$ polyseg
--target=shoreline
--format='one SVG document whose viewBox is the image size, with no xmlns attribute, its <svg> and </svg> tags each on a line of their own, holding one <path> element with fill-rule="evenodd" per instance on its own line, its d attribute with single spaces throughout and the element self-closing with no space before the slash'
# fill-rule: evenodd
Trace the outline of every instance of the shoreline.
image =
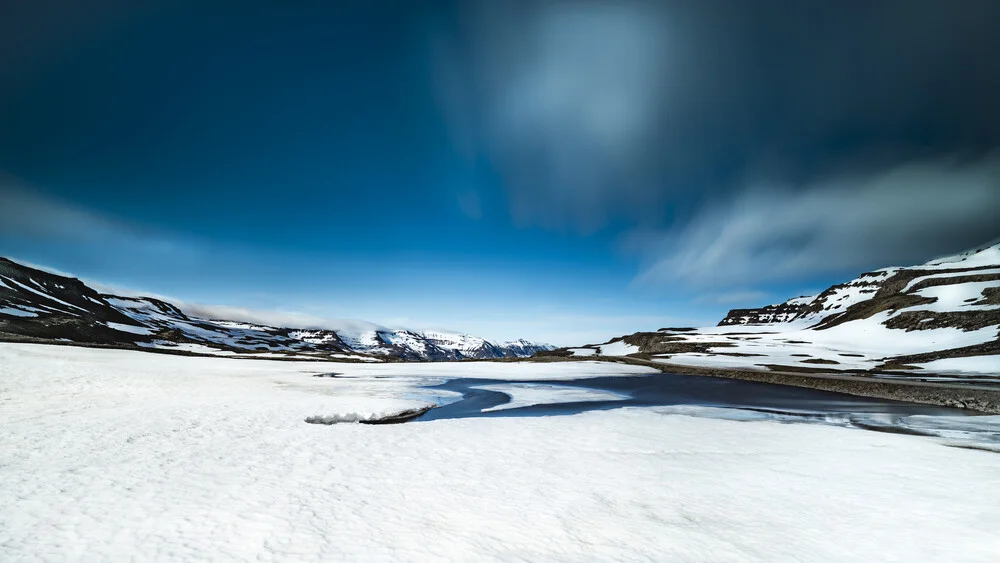
<svg viewBox="0 0 1000 563">
<path fill-rule="evenodd" d="M 563 362 L 598 361 L 627 364 L 654 368 L 664 373 L 734 379 L 836 392 L 850 395 L 915 403 L 967 409 L 987 414 L 1000 414 L 1000 388 L 932 382 L 876 379 L 871 377 L 829 373 L 797 373 L 778 371 L 763 371 L 740 369 L 699 367 L 657 362 L 634 357 L 593 355 L 578 358 L 553 356 L 495 360 L 465 360 L 470 361 L 508 361 Z"/>
</svg>

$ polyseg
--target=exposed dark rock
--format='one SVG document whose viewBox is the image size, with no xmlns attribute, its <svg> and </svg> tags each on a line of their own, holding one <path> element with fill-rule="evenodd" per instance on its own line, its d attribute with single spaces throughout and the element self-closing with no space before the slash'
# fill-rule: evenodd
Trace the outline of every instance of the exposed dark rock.
<svg viewBox="0 0 1000 563">
<path fill-rule="evenodd" d="M 759 308 L 741 309 L 734 309 L 729 312 L 726 317 L 719 322 L 718 326 L 749 324 L 767 324 L 792 320 L 805 311 L 806 305 L 783 303 Z"/>
<path fill-rule="evenodd" d="M 862 301 L 851 306 L 844 312 L 828 316 L 812 328 L 819 330 L 828 329 L 850 321 L 866 319 L 884 311 L 897 311 L 904 308 L 933 303 L 936 299 L 907 294 L 890 294 L 881 298 L 877 295 L 871 299 Z"/>
<path fill-rule="evenodd" d="M 982 293 L 983 297 L 979 300 L 974 302 L 975 305 L 1000 305 L 1000 286 L 996 287 L 991 287 L 984 289 Z"/>
<path fill-rule="evenodd" d="M 915 292 L 926 288 L 938 286 L 980 282 L 1000 281 L 1000 274 L 995 273 L 991 274 L 973 274 L 968 275 L 944 277 L 935 277 L 919 281 L 910 288 L 907 292 Z M 988 288 L 988 290 L 995 290 L 999 288 Z"/>
<path fill-rule="evenodd" d="M 573 352 L 565 348 L 559 348 L 561 349 L 549 350 L 545 350 L 536 352 L 532 357 L 534 358 L 555 357 L 568 357 L 573 356 Z"/>
<path fill-rule="evenodd" d="M 639 353 L 648 355 L 673 354 L 693 352 L 707 353 L 710 348 L 725 347 L 733 347 L 730 342 L 716 342 L 698 343 L 683 341 L 675 338 L 671 338 L 661 333 L 646 333 L 640 332 L 620 338 L 624 343 L 639 347 Z"/>
<path fill-rule="evenodd" d="M 887 320 L 884 324 L 889 328 L 907 331 L 936 329 L 952 327 L 965 331 L 978 330 L 990 326 L 1000 325 L 1000 309 L 988 310 L 936 312 L 924 310 L 910 311 L 903 311 Z"/>
</svg>

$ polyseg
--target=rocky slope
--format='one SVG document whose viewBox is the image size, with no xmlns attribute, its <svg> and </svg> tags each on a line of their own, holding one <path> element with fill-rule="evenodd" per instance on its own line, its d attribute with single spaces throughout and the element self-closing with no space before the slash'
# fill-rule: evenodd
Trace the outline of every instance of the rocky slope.
<svg viewBox="0 0 1000 563">
<path fill-rule="evenodd" d="M 28 267 L 0 257 L 0 340 L 22 340 L 100 345 L 187 353 L 234 356 L 324 359 L 355 361 L 486 359 L 529 356 L 540 351 L 551 350 L 552 346 L 522 340 L 500 343 L 468 335 L 437 331 L 416 331 L 372 326 L 365 329 L 322 330 L 287 328 L 232 321 L 192 317 L 170 303 L 149 297 L 126 297 L 99 293 L 79 280 Z"/>
<path fill-rule="evenodd" d="M 937 259 L 918 266 L 886 268 L 866 273 L 846 283 L 835 285 L 815 296 L 793 298 L 781 304 L 752 309 L 734 309 L 716 326 L 693 331 L 668 329 L 619 337 L 608 343 L 560 351 L 556 354 L 620 356 L 630 355 L 667 363 L 716 368 L 744 368 L 807 372 L 841 372 L 873 376 L 986 383 L 1000 382 L 1000 244 L 995 243 L 954 256 Z"/>
</svg>

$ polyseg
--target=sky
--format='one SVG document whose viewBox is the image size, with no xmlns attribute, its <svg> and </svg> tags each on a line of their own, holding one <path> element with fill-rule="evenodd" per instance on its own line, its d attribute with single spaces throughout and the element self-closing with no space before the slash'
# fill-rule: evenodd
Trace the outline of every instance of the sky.
<svg viewBox="0 0 1000 563">
<path fill-rule="evenodd" d="M 1000 238 L 1000 33 L 1000 5 L 993 0 L 821 0 L 736 2 L 719 0 L 458 0 L 272 3 L 157 0 L 39 0 L 0 7 L 0 255 L 66 272 L 116 291 L 166 296 L 202 311 L 314 327 L 351 317 L 394 327 L 450 329 L 497 339 L 529 338 L 561 345 L 581 344 L 659 327 L 714 324 L 732 307 L 757 306 L 820 290 L 877 267 L 914 264 Z"/>
</svg>

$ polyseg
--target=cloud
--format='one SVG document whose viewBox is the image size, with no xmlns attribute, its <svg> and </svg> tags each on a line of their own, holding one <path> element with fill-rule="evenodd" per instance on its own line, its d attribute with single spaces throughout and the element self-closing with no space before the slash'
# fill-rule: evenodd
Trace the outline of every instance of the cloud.
<svg viewBox="0 0 1000 563">
<path fill-rule="evenodd" d="M 203 244 L 180 235 L 143 226 L 102 213 L 95 212 L 73 203 L 46 195 L 0 173 L 0 241 L 26 241 L 32 245 L 42 244 L 73 250 L 93 262 L 120 262 L 124 260 L 193 260 L 205 258 L 208 254 Z"/>
<path fill-rule="evenodd" d="M 545 3 L 478 3 L 469 16 L 471 44 L 452 45 L 452 51 L 441 56 L 441 92 L 462 147 L 480 145 L 500 164 L 510 189 L 511 205 L 515 218 L 524 223 L 569 221 L 589 228 L 599 223 L 590 214 L 594 206 L 616 206 L 616 200 L 629 198 L 629 184 L 619 184 L 618 196 L 603 192 L 607 186 L 618 181 L 624 169 L 643 166 L 636 156 L 649 139 L 664 80 L 661 59 L 666 36 L 658 11 L 633 2 Z"/>
<path fill-rule="evenodd" d="M 959 153 L 984 153 L 1000 144 L 1000 40 L 993 23 L 1000 18 L 1000 4 L 992 0 L 898 0 L 829 2 L 824 0 L 732 2 L 725 0 L 514 0 L 499 2 L 469 0 L 457 29 L 438 33 L 438 89 L 443 110 L 449 118 L 456 146 L 497 170 L 505 188 L 513 218 L 520 224 L 586 231 L 620 223 L 659 228 L 717 198 L 732 197 L 758 180 L 793 186 L 810 185 L 847 174 L 871 174 L 910 162 Z"/>
<path fill-rule="evenodd" d="M 378 324 L 356 319 L 332 319 L 299 312 L 274 310 L 261 310 L 221 305 L 206 305 L 190 303 L 177 300 L 169 300 L 187 314 L 202 318 L 264 324 L 264 325 L 294 328 L 335 330 L 356 333 L 373 330 L 384 330 L 388 328 Z"/>
<path fill-rule="evenodd" d="M 81 208 L 43 195 L 16 185 L 13 180 L 0 178 L 0 196 L 4 204 L 0 207 L 0 234 L 7 236 L 19 235 L 40 238 L 69 238 L 81 236 L 92 237 L 111 236 L 121 230 L 121 226 L 110 220 Z"/>
<path fill-rule="evenodd" d="M 614 337 L 640 330 L 654 330 L 666 326 L 692 326 L 705 321 L 665 316 L 644 315 L 589 315 L 560 312 L 540 316 L 536 314 L 526 315 L 515 313 L 508 314 L 480 315 L 475 318 L 464 316 L 447 316 L 433 323 L 411 318 L 384 319 L 384 324 L 355 319 L 328 318 L 296 311 L 258 309 L 224 305 L 209 305 L 193 303 L 165 296 L 151 295 L 177 306 L 188 315 L 203 318 L 235 321 L 291 328 L 336 330 L 356 334 L 364 331 L 400 329 L 419 331 L 430 330 L 469 334 L 497 341 L 513 340 L 521 338 L 558 345 L 578 345 L 582 343 L 602 343 Z M 113 287 L 115 294 L 137 296 L 152 296 L 147 293 Z"/>
<path fill-rule="evenodd" d="M 228 305 L 218 305 L 197 303 L 154 292 L 104 283 L 84 278 L 84 283 L 101 293 L 128 297 L 143 297 L 157 299 L 174 305 L 190 316 L 213 320 L 224 320 L 251 323 L 277 327 L 308 329 L 319 329 L 345 331 L 352 333 L 373 330 L 385 330 L 386 326 L 358 319 L 333 319 L 299 311 L 275 309 L 270 310 Z M 59 273 L 70 277 L 71 274 Z"/>
<path fill-rule="evenodd" d="M 643 284 L 680 283 L 704 287 L 737 287 L 777 280 L 793 280 L 892 265 L 908 265 L 938 255 L 963 250 L 1000 235 L 1000 155 L 979 162 L 939 161 L 908 164 L 867 176 L 849 175 L 801 186 L 753 186 L 734 198 L 710 203 L 679 227 L 663 232 L 633 232 L 627 246 L 647 256 L 647 265 L 636 281 Z"/>
</svg>

